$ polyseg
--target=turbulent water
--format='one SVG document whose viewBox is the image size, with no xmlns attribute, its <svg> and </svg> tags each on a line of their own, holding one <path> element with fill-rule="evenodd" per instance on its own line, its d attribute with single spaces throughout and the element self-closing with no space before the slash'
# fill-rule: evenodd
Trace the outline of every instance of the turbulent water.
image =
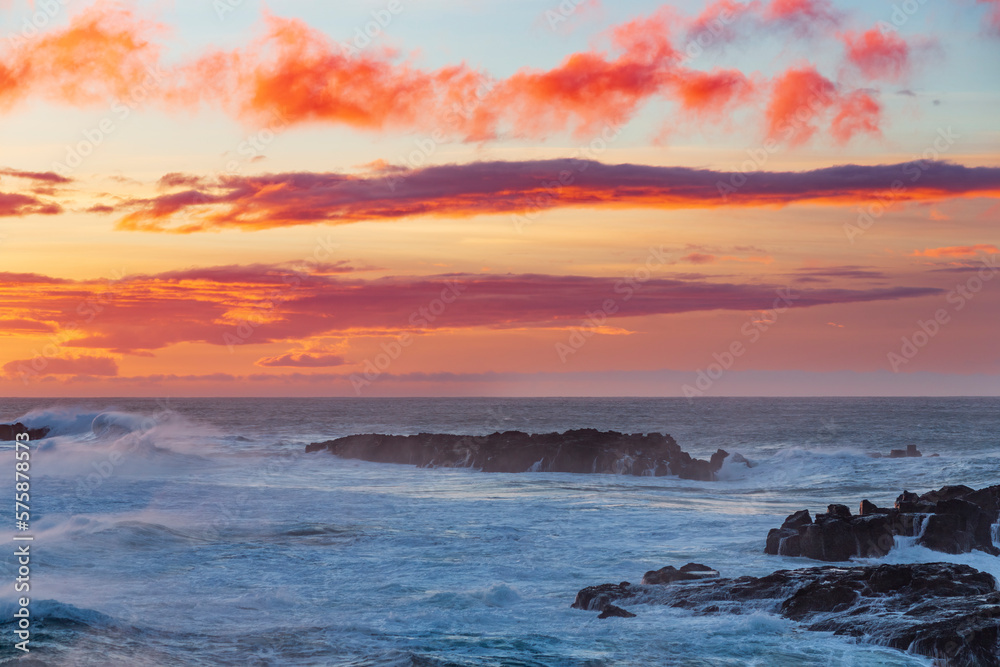
<svg viewBox="0 0 1000 667">
<path fill-rule="evenodd" d="M 638 618 L 598 620 L 596 614 L 569 609 L 576 591 L 589 584 L 639 580 L 646 570 L 693 561 L 715 566 L 724 576 L 757 575 L 816 562 L 763 555 L 764 536 L 790 512 L 840 501 L 854 508 L 863 497 L 888 506 L 903 489 L 920 492 L 959 482 L 976 488 L 1000 482 L 1000 400 L 992 399 L 551 399 L 316 400 L 232 399 L 53 401 L 0 399 L 0 422 L 54 427 L 51 436 L 33 445 L 31 474 L 33 631 L 30 657 L 12 648 L 16 566 L 11 545 L 3 562 L 0 614 L 4 637 L 0 662 L 28 658 L 49 665 L 781 665 L 927 665 L 929 660 L 823 633 L 809 632 L 765 610 L 748 608 L 745 614 L 700 616 L 678 609 L 637 607 Z M 481 434 L 510 429 L 545 432 L 581 427 L 670 434 L 692 455 L 705 459 L 719 447 L 746 455 L 757 467 L 725 464 L 720 482 L 555 473 L 497 474 L 368 463 L 303 452 L 305 443 L 363 431 L 406 434 L 424 431 Z M 949 561 L 966 563 L 1000 577 L 1000 559 L 979 552 L 952 557 L 901 543 L 886 562 Z M 925 456 L 918 459 L 872 459 L 866 454 L 916 444 Z M 14 456 L 7 442 L 0 461 L 13 481 Z M 7 539 L 14 534 L 12 506 Z"/>
</svg>

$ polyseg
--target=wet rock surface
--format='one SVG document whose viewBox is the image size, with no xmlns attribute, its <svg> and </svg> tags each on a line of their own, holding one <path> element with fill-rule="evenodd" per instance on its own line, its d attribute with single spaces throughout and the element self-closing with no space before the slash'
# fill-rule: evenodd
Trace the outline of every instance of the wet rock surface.
<svg viewBox="0 0 1000 667">
<path fill-rule="evenodd" d="M 50 429 L 46 427 L 36 428 L 29 428 L 20 422 L 16 422 L 12 424 L 0 424 L 0 441 L 11 441 L 15 440 L 18 434 L 27 434 L 30 440 L 35 440 L 43 438 L 49 433 Z"/>
<path fill-rule="evenodd" d="M 697 580 L 706 578 L 719 577 L 719 572 L 707 566 L 694 563 L 689 563 L 678 569 L 671 566 L 667 566 L 658 570 L 646 572 L 641 583 L 645 585 L 651 585 L 668 584 L 677 581 Z"/>
<path fill-rule="evenodd" d="M 1000 519 L 1000 485 L 977 490 L 963 485 L 949 486 L 920 495 L 905 491 L 898 497 L 893 508 L 880 508 L 866 499 L 861 501 L 858 515 L 853 515 L 845 505 L 833 504 L 813 520 L 806 509 L 790 515 L 780 527 L 769 531 L 765 545 L 765 552 L 772 555 L 808 558 L 825 561 L 845 561 L 853 557 L 882 557 L 892 549 L 895 536 L 916 537 L 916 543 L 934 550 L 952 554 L 966 553 L 975 549 L 1000 557 L 1000 550 L 993 543 L 992 528 Z"/>
<path fill-rule="evenodd" d="M 466 467 L 488 472 L 522 473 L 532 472 L 606 473 L 656 476 L 675 475 L 687 479 L 712 481 L 727 455 L 722 449 L 708 461 L 696 459 L 685 453 L 671 436 L 662 434 L 628 434 L 590 429 L 577 429 L 562 433 L 530 434 L 519 431 L 498 432 L 485 436 L 472 436 L 424 433 L 406 436 L 371 434 L 354 435 L 308 445 L 305 452 L 326 451 L 340 457 L 374 462 L 416 465 L 422 467 Z"/>
<path fill-rule="evenodd" d="M 605 584 L 580 590 L 573 604 L 574 608 L 602 612 L 602 618 L 618 615 L 622 605 L 657 604 L 687 609 L 699 614 L 720 613 L 745 613 L 756 610 L 772 612 L 803 624 L 808 630 L 823 631 L 860 638 L 864 641 L 936 659 L 938 664 L 957 667 L 994 667 L 1000 664 L 1000 593 L 992 576 L 965 565 L 946 563 L 844 567 L 829 566 L 778 571 L 764 577 L 704 578 L 697 580 L 676 580 L 666 585 Z"/>
</svg>

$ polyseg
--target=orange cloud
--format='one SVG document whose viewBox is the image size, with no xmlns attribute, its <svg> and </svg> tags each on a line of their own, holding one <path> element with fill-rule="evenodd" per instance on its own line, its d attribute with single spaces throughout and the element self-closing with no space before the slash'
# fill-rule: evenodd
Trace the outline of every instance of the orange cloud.
<svg viewBox="0 0 1000 667">
<path fill-rule="evenodd" d="M 8 108 L 34 94 L 48 100 L 78 106 L 107 102 L 111 98 L 130 97 L 136 89 L 145 86 L 150 76 L 150 71 L 159 61 L 160 48 L 150 38 L 164 30 L 159 24 L 139 19 L 130 11 L 110 2 L 100 1 L 72 17 L 68 27 L 49 31 L 31 39 L 15 38 L 7 52 L 0 56 L 0 107 Z"/>
<path fill-rule="evenodd" d="M 103 281 L 61 281 L 38 275 L 0 275 L 0 308 L 27 320 L 57 324 L 57 332 L 46 336 L 59 351 L 81 349 L 141 355 L 180 343 L 232 346 L 304 340 L 324 336 L 477 328 L 552 327 L 578 322 L 585 313 L 622 293 L 624 282 L 617 278 L 538 274 L 456 274 L 364 280 L 340 275 L 295 271 L 287 266 L 252 265 L 203 268 L 124 278 L 111 285 Z M 733 284 L 687 274 L 652 278 L 618 300 L 615 318 L 717 310 L 753 311 L 770 308 L 778 285 L 762 283 Z M 876 289 L 795 289 L 795 307 L 893 300 L 939 294 L 942 290 L 922 287 L 880 287 Z M 23 373 L 22 364 L 45 374 L 116 374 L 117 364 L 104 357 L 67 357 L 62 352 L 50 358 L 8 362 L 7 373 Z M 320 367 L 338 365 L 327 350 L 300 350 L 261 360 L 259 366 Z"/>
<path fill-rule="evenodd" d="M 927 249 L 921 251 L 915 251 L 911 256 L 920 257 L 929 257 L 933 258 L 952 257 L 958 258 L 974 256 L 980 253 L 986 253 L 991 254 L 1000 252 L 996 245 L 988 244 L 978 244 L 976 245 L 943 247 Z"/>
<path fill-rule="evenodd" d="M 813 0 L 776 0 L 765 7 L 756 2 L 741 6 L 724 0 L 693 20 L 680 19 L 668 7 L 613 28 L 607 35 L 611 48 L 573 53 L 552 69 L 522 68 L 502 81 L 462 63 L 427 70 L 387 48 L 350 49 L 298 20 L 265 15 L 262 35 L 245 46 L 228 50 L 212 49 L 175 67 L 161 69 L 159 37 L 166 29 L 110 2 L 99 2 L 72 18 L 68 27 L 43 34 L 0 58 L 0 106 L 10 107 L 32 95 L 76 106 L 140 96 L 172 109 L 216 106 L 248 123 L 278 126 L 312 123 L 333 123 L 374 131 L 396 129 L 440 132 L 442 137 L 479 141 L 505 136 L 541 138 L 565 131 L 584 136 L 629 122 L 643 105 L 656 97 L 677 103 L 681 111 L 704 124 L 727 120 L 731 109 L 754 102 L 768 86 L 740 70 L 701 71 L 684 66 L 684 54 L 675 48 L 673 37 L 705 29 L 722 14 L 753 19 L 758 30 L 783 25 L 805 33 L 837 24 L 840 20 L 826 3 Z M 818 133 L 813 121 L 831 110 L 838 118 L 831 127 L 835 141 L 845 142 L 860 132 L 877 132 L 878 118 L 874 94 L 846 92 L 808 65 L 791 70 L 776 79 L 766 120 L 773 139 L 816 90 L 825 99 L 786 136 L 792 145 L 805 142 Z M 851 41 L 851 51 L 864 72 L 881 74 L 896 66 L 896 38 L 869 32 Z M 724 43 L 735 29 L 735 23 L 713 38 Z"/>
</svg>

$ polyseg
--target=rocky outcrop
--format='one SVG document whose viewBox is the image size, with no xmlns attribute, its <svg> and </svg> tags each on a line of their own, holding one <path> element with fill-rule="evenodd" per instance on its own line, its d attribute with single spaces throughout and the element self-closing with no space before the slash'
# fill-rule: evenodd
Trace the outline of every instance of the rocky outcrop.
<svg viewBox="0 0 1000 667">
<path fill-rule="evenodd" d="M 992 576 L 965 565 L 945 563 L 912 564 L 859 567 L 822 567 L 779 571 L 763 577 L 713 578 L 698 580 L 678 580 L 666 585 L 605 584 L 581 589 L 573 604 L 573 608 L 603 612 L 601 617 L 620 616 L 618 605 L 658 604 L 689 609 L 697 613 L 746 613 L 748 608 L 775 613 L 805 625 L 806 629 L 862 638 L 868 642 L 936 659 L 938 664 L 959 667 L 997 667 L 1000 663 L 1000 593 Z"/>
<path fill-rule="evenodd" d="M 769 531 L 764 552 L 773 555 L 810 558 L 825 561 L 845 561 L 852 557 L 882 557 L 894 547 L 895 536 L 916 537 L 916 543 L 931 549 L 952 554 L 964 553 L 977 549 L 993 555 L 1000 555 L 1000 550 L 993 543 L 992 526 L 1000 520 L 1000 485 L 978 490 L 965 486 L 947 486 L 920 496 L 906 491 L 898 497 L 894 508 L 880 508 L 866 499 L 860 502 L 860 515 L 853 516 L 846 506 L 837 504 L 829 505 L 826 513 L 817 514 L 814 521 L 805 509 L 788 516 L 782 526 Z"/>
<path fill-rule="evenodd" d="M 648 571 L 644 576 L 642 580 L 642 584 L 647 585 L 660 585 L 672 583 L 676 581 L 698 580 L 706 578 L 719 577 L 719 572 L 707 566 L 694 563 L 688 563 L 679 569 L 669 566 L 653 571 Z"/>
<path fill-rule="evenodd" d="M 906 450 L 900 449 L 891 449 L 889 455 L 888 453 L 887 458 L 915 458 L 924 456 L 918 449 L 916 445 L 907 445 Z M 869 455 L 873 458 L 883 458 L 882 453 L 873 453 Z M 936 453 L 930 455 L 930 457 L 937 457 L 940 455 Z"/>
<path fill-rule="evenodd" d="M 14 441 L 17 434 L 27 433 L 30 440 L 35 440 L 43 438 L 49 433 L 50 429 L 46 427 L 38 428 L 29 428 L 19 422 L 11 424 L 0 424 L 0 441 Z"/>
<path fill-rule="evenodd" d="M 531 434 L 518 431 L 499 432 L 484 436 L 470 436 L 426 433 L 406 436 L 370 434 L 354 435 L 308 445 L 305 452 L 326 451 L 339 457 L 385 463 L 409 464 L 424 467 L 469 467 L 483 471 L 512 473 L 531 472 L 606 473 L 655 476 L 674 475 L 687 479 L 712 481 L 727 454 L 721 450 L 708 461 L 695 459 L 681 449 L 671 436 L 660 434 L 624 434 L 612 431 L 604 432 L 592 429 L 577 429 L 563 433 Z"/>
</svg>

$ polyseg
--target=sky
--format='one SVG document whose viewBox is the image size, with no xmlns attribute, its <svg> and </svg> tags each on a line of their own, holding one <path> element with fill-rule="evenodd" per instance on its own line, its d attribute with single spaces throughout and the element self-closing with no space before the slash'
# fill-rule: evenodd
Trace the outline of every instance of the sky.
<svg viewBox="0 0 1000 667">
<path fill-rule="evenodd" d="M 317 2 L 6 0 L 0 10 L 0 396 L 641 396 L 1000 395 L 1000 126 L 1000 2 L 993 0 L 866 2 L 815 0 L 688 1 L 396 0 L 329 4 Z"/>
</svg>

